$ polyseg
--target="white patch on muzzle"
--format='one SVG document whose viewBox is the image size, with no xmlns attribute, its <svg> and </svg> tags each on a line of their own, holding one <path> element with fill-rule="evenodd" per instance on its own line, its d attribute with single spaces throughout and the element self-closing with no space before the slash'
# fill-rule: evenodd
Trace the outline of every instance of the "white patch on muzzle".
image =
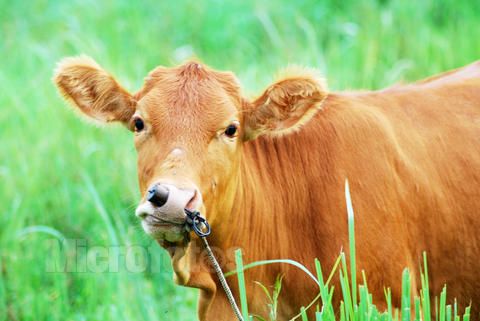
<svg viewBox="0 0 480 321">
<path fill-rule="evenodd" d="M 159 207 L 155 207 L 155 210 L 159 212 L 158 217 L 163 220 L 174 223 L 179 224 L 184 224 L 186 215 L 184 211 L 185 208 L 189 202 L 194 196 L 194 190 L 187 190 L 179 189 L 173 185 L 162 184 L 162 186 L 168 189 L 169 193 L 167 201 L 163 206 Z"/>
<path fill-rule="evenodd" d="M 149 234 L 156 239 L 165 239 L 172 242 L 179 241 L 183 238 L 184 232 L 184 224 L 186 219 L 185 208 L 190 201 L 195 195 L 195 191 L 180 189 L 173 185 L 167 184 L 162 184 L 169 192 L 167 202 L 159 208 L 147 200 L 138 206 L 135 212 L 136 216 L 142 218 L 142 226 L 145 232 Z M 157 224 L 149 215 L 159 220 L 162 224 Z"/>
</svg>

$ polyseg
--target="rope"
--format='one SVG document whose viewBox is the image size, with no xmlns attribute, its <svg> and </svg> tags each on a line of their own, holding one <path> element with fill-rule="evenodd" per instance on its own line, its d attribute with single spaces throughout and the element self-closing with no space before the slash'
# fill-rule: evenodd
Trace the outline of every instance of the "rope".
<svg viewBox="0 0 480 321">
<path fill-rule="evenodd" d="M 220 266 L 213 253 L 207 241 L 206 237 L 201 237 L 207 252 L 207 254 L 210 259 L 215 271 L 224 290 L 226 294 L 228 300 L 236 316 L 239 321 L 244 321 L 238 306 L 237 305 L 233 295 L 227 283 L 223 273 Z"/>
<path fill-rule="evenodd" d="M 206 238 L 211 233 L 211 229 L 206 219 L 202 217 L 198 211 L 192 211 L 185 209 L 185 212 L 187 216 L 187 226 L 193 230 L 202 240 L 204 244 L 208 256 L 213 266 L 219 280 L 226 294 L 228 300 L 236 316 L 239 321 L 244 321 L 239 308 L 231 291 L 227 283 L 224 275 L 219 264 L 214 255 L 210 247 Z"/>
</svg>

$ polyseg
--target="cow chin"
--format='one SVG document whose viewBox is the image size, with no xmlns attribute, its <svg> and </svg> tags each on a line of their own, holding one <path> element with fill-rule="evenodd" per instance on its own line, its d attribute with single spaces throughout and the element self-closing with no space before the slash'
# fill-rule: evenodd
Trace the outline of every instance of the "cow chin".
<svg viewBox="0 0 480 321">
<path fill-rule="evenodd" d="M 171 224 L 151 224 L 145 221 L 142 221 L 142 226 L 145 232 L 157 241 L 157 242 L 162 243 L 166 241 L 170 243 L 176 243 L 181 242 L 185 239 L 186 235 L 185 226 L 183 225 Z"/>
<path fill-rule="evenodd" d="M 186 223 L 186 216 L 182 207 L 175 208 L 171 206 L 163 210 L 169 210 L 167 211 L 161 211 L 149 202 L 144 202 L 138 206 L 136 210 L 136 215 L 142 219 L 142 226 L 145 232 L 160 243 L 163 241 L 174 243 L 182 241 L 186 236 L 185 221 Z"/>
</svg>

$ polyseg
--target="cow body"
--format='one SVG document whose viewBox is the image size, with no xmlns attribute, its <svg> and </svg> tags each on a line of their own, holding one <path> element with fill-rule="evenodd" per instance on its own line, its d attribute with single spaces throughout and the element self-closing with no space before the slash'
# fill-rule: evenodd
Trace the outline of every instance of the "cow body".
<svg viewBox="0 0 480 321">
<path fill-rule="evenodd" d="M 422 252 L 427 251 L 432 294 L 438 295 L 446 282 L 450 299 L 456 297 L 461 306 L 479 302 L 480 276 L 478 270 L 480 215 L 480 64 L 475 64 L 453 73 L 420 83 L 373 92 L 330 94 L 319 113 L 300 132 L 276 138 L 259 138 L 245 147 L 243 165 L 233 183 L 237 192 L 235 206 L 225 206 L 228 202 L 218 202 L 218 215 L 222 217 L 221 227 L 212 217 L 213 232 L 211 243 L 225 251 L 237 247 L 242 248 L 247 261 L 281 258 L 294 259 L 314 271 L 313 258 L 319 258 L 325 271 L 329 271 L 341 248 L 348 249 L 347 221 L 344 194 L 344 179 L 349 178 L 355 213 L 358 272 L 365 270 L 374 301 L 382 307 L 384 286 L 392 286 L 394 302 L 400 303 L 402 269 L 408 267 L 412 272 L 415 291 L 420 289 L 419 271 L 422 264 Z M 284 266 L 267 266 L 246 271 L 247 291 L 250 295 L 249 307 L 255 312 L 266 315 L 264 297 L 254 280 L 273 285 L 276 274 L 285 274 L 280 307 L 284 318 L 293 316 L 316 295 L 316 285 L 300 271 Z M 232 313 L 218 284 L 215 303 L 203 319 L 210 320 L 220 313 Z M 341 289 L 336 285 L 337 296 Z M 233 279 L 230 286 L 236 286 Z"/>
<path fill-rule="evenodd" d="M 231 166 L 227 179 L 215 186 L 215 192 L 202 200 L 213 231 L 209 239 L 211 245 L 223 254 L 225 270 L 232 269 L 233 249 L 241 248 L 246 262 L 280 258 L 298 261 L 314 271 L 314 259 L 319 258 L 324 272 L 329 272 L 341 249 L 348 251 L 348 231 L 344 192 L 345 179 L 349 180 L 355 214 L 355 228 L 357 244 L 357 273 L 364 269 L 376 305 L 382 307 L 384 302 L 384 287 L 391 287 L 395 305 L 400 303 L 402 270 L 407 267 L 412 271 L 413 290 L 417 295 L 421 285 L 418 274 L 422 261 L 423 250 L 427 252 L 431 293 L 438 295 L 447 282 L 449 298 L 456 297 L 461 307 L 480 303 L 480 275 L 476 269 L 480 248 L 480 123 L 480 63 L 475 64 L 413 84 L 392 87 L 381 91 L 330 93 L 316 113 L 298 129 L 283 135 L 262 135 L 243 144 Z M 202 257 L 200 240 L 193 235 L 189 242 L 161 244 L 170 250 L 177 283 L 200 289 L 199 320 L 234 320 L 234 316 L 216 276 Z M 278 314 L 279 320 L 286 320 L 299 312 L 300 307 L 308 304 L 318 292 L 318 286 L 301 271 L 290 266 L 279 264 L 257 267 L 246 271 L 247 290 L 250 312 L 267 316 L 266 298 L 254 280 L 270 286 L 278 275 L 284 275 Z M 234 293 L 238 295 L 236 279 L 232 277 L 228 281 Z M 341 290 L 337 283 L 335 287 L 336 301 Z"/>
</svg>

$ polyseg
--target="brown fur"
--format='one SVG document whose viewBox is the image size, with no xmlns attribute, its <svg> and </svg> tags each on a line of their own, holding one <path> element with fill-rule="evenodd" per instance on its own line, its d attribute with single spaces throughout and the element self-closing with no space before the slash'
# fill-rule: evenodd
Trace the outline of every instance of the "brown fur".
<svg viewBox="0 0 480 321">
<path fill-rule="evenodd" d="M 216 72 L 194 61 L 176 68 L 158 68 L 150 74 L 142 90 L 131 97 L 98 67 L 86 67 L 71 60 L 68 64 L 61 64 L 55 78 L 60 90 L 85 113 L 96 118 L 126 122 L 126 115 L 133 115 L 129 101 L 134 100 L 135 113 L 145 119 L 146 131 L 136 135 L 135 141 L 138 152 L 139 180 L 142 193 L 159 177 L 171 179 L 179 186 L 193 183 L 200 188 L 204 202 L 202 210 L 212 225 L 211 245 L 226 253 L 224 268 L 231 269 L 233 248 L 242 248 L 246 262 L 265 259 L 286 258 L 295 260 L 314 270 L 313 258 L 319 258 L 325 271 L 329 271 L 340 250 L 348 248 L 347 224 L 343 182 L 349 178 L 356 218 L 357 258 L 358 271 L 365 270 L 374 301 L 382 307 L 384 286 L 392 286 L 394 303 L 399 304 L 402 269 L 419 270 L 423 250 L 428 252 L 431 292 L 438 295 L 444 283 L 448 284 L 449 298 L 456 297 L 462 307 L 473 301 L 475 312 L 480 299 L 480 274 L 476 271 L 480 247 L 478 214 L 480 210 L 480 62 L 417 83 L 371 92 L 332 93 L 327 97 L 325 86 L 309 74 L 292 75 L 275 83 L 253 102 L 241 97 L 238 83 L 232 74 Z M 169 248 L 178 284 L 201 289 L 199 304 L 199 320 L 234 320 L 233 315 L 215 275 L 200 258 L 200 241 L 194 237 L 189 243 L 161 244 Z M 246 274 L 249 308 L 252 313 L 267 315 L 266 299 L 254 281 L 270 285 L 278 274 L 285 274 L 279 308 L 279 321 L 296 315 L 300 306 L 308 304 L 318 291 L 317 286 L 300 271 L 285 265 L 268 265 L 248 270 Z M 222 136 L 223 129 L 233 120 L 240 120 L 241 130 L 238 139 L 229 140 Z M 185 156 L 171 158 L 168 151 L 180 147 L 186 151 Z M 229 281 L 234 293 L 238 295 L 236 280 L 232 277 Z M 418 291 L 421 282 L 414 275 L 414 291 Z M 87 92 L 86 96 L 78 98 L 78 92 Z M 341 292 L 337 283 L 335 293 Z"/>
</svg>

